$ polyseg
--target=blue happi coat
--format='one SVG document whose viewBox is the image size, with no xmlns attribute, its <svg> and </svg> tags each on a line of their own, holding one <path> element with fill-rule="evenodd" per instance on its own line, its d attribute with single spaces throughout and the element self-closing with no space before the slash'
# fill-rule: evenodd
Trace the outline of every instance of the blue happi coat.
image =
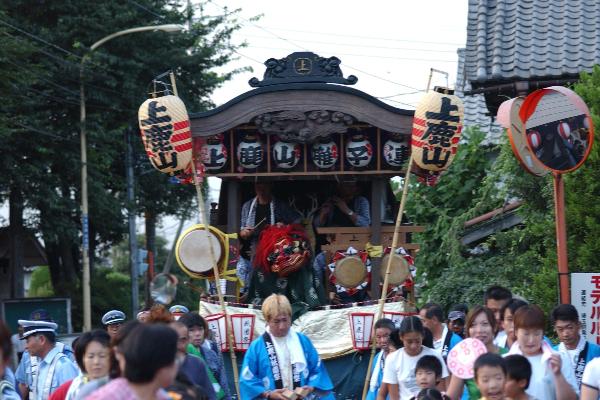
<svg viewBox="0 0 600 400">
<path fill-rule="evenodd" d="M 276 390 L 275 383 L 263 335 L 252 342 L 244 357 L 240 379 L 240 386 L 241 398 L 245 400 L 256 399 L 261 398 L 261 394 L 267 390 Z M 333 389 L 333 385 L 325 368 L 313 345 L 305 335 L 295 332 L 291 333 L 298 335 L 306 361 L 306 368 L 300 372 L 301 378 L 300 382 L 301 386 L 311 386 L 315 388 L 315 394 L 329 392 Z M 316 398 L 333 400 L 334 396 L 330 393 L 328 393 Z"/>
</svg>

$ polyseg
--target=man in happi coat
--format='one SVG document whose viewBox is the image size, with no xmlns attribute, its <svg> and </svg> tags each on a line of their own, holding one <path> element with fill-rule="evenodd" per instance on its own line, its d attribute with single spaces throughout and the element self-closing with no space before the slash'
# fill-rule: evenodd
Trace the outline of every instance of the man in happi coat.
<svg viewBox="0 0 600 400">
<path fill-rule="evenodd" d="M 301 394 L 300 399 L 335 399 L 331 393 L 333 385 L 321 360 L 309 338 L 291 328 L 291 305 L 285 296 L 274 294 L 266 298 L 262 306 L 262 311 L 267 323 L 267 328 L 265 334 L 253 341 L 245 355 L 240 378 L 240 386 L 241 398 L 246 400 L 257 399 L 274 399 L 286 400 L 285 394 L 295 390 Z"/>
</svg>

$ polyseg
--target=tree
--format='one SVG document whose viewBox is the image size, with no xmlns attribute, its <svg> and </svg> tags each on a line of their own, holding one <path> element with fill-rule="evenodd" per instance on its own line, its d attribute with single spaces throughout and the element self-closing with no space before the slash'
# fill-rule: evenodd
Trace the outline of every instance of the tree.
<svg viewBox="0 0 600 400">
<path fill-rule="evenodd" d="M 14 140 L 13 145 L 0 149 L 5 171 L 19 171 L 12 175 L 23 190 L 23 203 L 34 211 L 26 223 L 41 233 L 45 244 L 53 285 L 57 295 L 72 295 L 79 292 L 77 283 L 80 270 L 80 205 L 79 92 L 79 66 L 90 44 L 111 33 L 136 26 L 188 22 L 188 15 L 179 2 L 163 0 L 142 0 L 135 2 L 56 0 L 34 8 L 26 0 L 6 0 L 3 5 L 7 30 L 21 42 L 33 43 L 31 54 L 16 58 L 23 68 L 32 71 L 37 80 L 12 89 L 12 94 L 20 98 L 9 112 L 16 117 L 10 122 Z M 208 95 L 235 72 L 217 73 L 212 69 L 224 66 L 233 56 L 235 48 L 230 41 L 231 34 L 238 28 L 234 12 L 216 16 L 203 15 L 193 21 L 188 32 L 171 35 L 160 32 L 149 32 L 123 36 L 107 43 L 92 54 L 85 70 L 88 142 L 88 174 L 90 221 L 90 254 L 93 262 L 104 249 L 121 240 L 125 234 L 124 133 L 127 128 L 136 125 L 136 110 L 146 97 L 148 86 L 155 75 L 173 67 L 179 83 L 179 93 L 192 112 L 211 106 Z M 154 174 L 156 179 L 148 185 L 164 189 L 152 201 L 167 203 L 170 208 L 156 207 L 156 216 L 185 208 L 193 192 L 191 188 L 181 188 L 183 198 L 170 198 L 166 177 Z M 142 212 L 151 201 L 141 189 L 138 201 L 143 204 Z M 3 41 L 0 45 L 0 55 L 9 46 Z M 2 199 L 8 194 L 8 190 L 2 189 Z M 44 73 L 38 75 L 36 66 Z M 9 186 L 0 181 L 3 188 Z"/>
</svg>

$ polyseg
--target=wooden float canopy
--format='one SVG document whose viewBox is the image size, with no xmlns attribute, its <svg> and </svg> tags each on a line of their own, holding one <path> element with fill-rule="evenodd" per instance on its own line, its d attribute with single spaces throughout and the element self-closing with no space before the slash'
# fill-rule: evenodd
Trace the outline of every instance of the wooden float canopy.
<svg viewBox="0 0 600 400">
<path fill-rule="evenodd" d="M 324 58 L 310 52 L 295 52 L 282 59 L 271 58 L 265 62 L 266 68 L 262 82 L 255 77 L 248 82 L 253 89 L 236 97 L 216 109 L 190 115 L 193 140 L 219 142 L 226 154 L 226 161 L 217 168 L 208 169 L 206 174 L 227 180 L 254 179 L 262 176 L 271 179 L 318 179 L 342 175 L 354 175 L 363 179 L 373 176 L 387 176 L 404 175 L 406 166 L 397 159 L 390 164 L 384 156 L 384 150 L 391 158 L 390 146 L 397 156 L 408 160 L 410 149 L 410 138 L 414 111 L 393 107 L 366 93 L 347 86 L 356 83 L 357 78 L 352 75 L 344 79 L 340 66 L 341 61 L 336 57 Z M 240 142 L 250 135 L 253 140 L 260 141 L 262 149 L 260 167 L 245 169 L 239 159 L 238 149 Z M 291 168 L 282 168 L 275 161 L 273 147 L 279 141 L 292 142 L 301 159 Z M 337 162 L 329 168 L 319 168 L 313 157 L 316 145 L 326 141 L 334 142 L 338 154 Z M 358 165 L 353 153 L 346 154 L 348 146 L 361 140 L 370 146 L 371 157 Z M 393 143 L 405 145 L 401 152 Z"/>
</svg>

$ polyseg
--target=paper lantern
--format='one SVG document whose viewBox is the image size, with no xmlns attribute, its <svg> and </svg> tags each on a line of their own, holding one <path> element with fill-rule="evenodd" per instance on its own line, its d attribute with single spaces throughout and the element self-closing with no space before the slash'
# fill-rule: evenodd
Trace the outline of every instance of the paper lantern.
<svg viewBox="0 0 600 400">
<path fill-rule="evenodd" d="M 301 150 L 300 149 L 300 145 L 296 143 L 291 143 L 284 141 L 277 141 L 273 147 L 273 158 L 277 167 L 284 169 L 290 169 L 295 167 L 298 163 L 300 159 Z"/>
<path fill-rule="evenodd" d="M 541 142 L 541 135 L 536 131 L 532 131 L 527 134 L 527 139 L 530 146 L 533 150 L 535 150 L 540 146 Z"/>
<path fill-rule="evenodd" d="M 236 351 L 246 351 L 253 339 L 254 333 L 255 314 L 233 314 L 230 315 L 234 337 L 234 347 Z"/>
<path fill-rule="evenodd" d="M 405 317 L 411 315 L 411 314 L 399 312 L 388 311 L 384 311 L 383 314 L 383 318 L 386 318 L 392 321 L 396 327 L 397 328 L 399 328 L 402 321 Z"/>
<path fill-rule="evenodd" d="M 200 153 L 200 159 L 204 165 L 205 169 L 210 171 L 217 170 L 221 169 L 226 164 L 228 157 L 228 153 L 226 148 L 224 144 L 217 138 L 209 138 L 206 143 L 201 146 Z"/>
<path fill-rule="evenodd" d="M 336 163 L 338 159 L 338 148 L 335 142 L 330 140 L 326 141 L 321 141 L 314 144 L 312 148 L 312 155 L 313 163 L 319 168 L 323 169 L 327 169 L 333 167 Z"/>
<path fill-rule="evenodd" d="M 256 135 L 247 135 L 239 144 L 237 148 L 237 155 L 238 161 L 241 166 L 246 169 L 255 169 L 259 167 L 263 162 L 264 154 L 262 144 L 259 139 Z"/>
<path fill-rule="evenodd" d="M 189 117 L 184 103 L 179 97 L 171 95 L 147 99 L 140 107 L 138 113 L 139 126 L 146 153 L 152 165 L 161 172 L 173 175 L 183 171 L 190 163 L 192 159 L 192 142 Z"/>
<path fill-rule="evenodd" d="M 410 150 L 407 141 L 399 137 L 393 137 L 388 140 L 384 143 L 383 150 L 383 157 L 385 162 L 389 165 L 393 167 L 401 167 L 408 159 Z"/>
<path fill-rule="evenodd" d="M 373 154 L 373 149 L 371 143 L 362 135 L 355 135 L 346 143 L 346 150 L 345 154 L 346 160 L 351 166 L 360 168 L 365 167 L 369 164 L 372 158 Z"/>
<path fill-rule="evenodd" d="M 570 137 L 571 133 L 571 129 L 568 123 L 564 122 L 562 122 L 558 124 L 558 128 L 557 128 L 560 135 L 563 139 L 567 139 Z"/>
<path fill-rule="evenodd" d="M 227 326 L 225 316 L 222 312 L 217 314 L 210 315 L 205 318 L 207 323 L 208 327 L 212 334 L 213 339 L 219 347 L 222 352 L 227 351 Z"/>
<path fill-rule="evenodd" d="M 352 336 L 353 348 L 356 350 L 366 350 L 370 348 L 372 331 L 374 319 L 374 313 L 353 312 L 349 314 L 351 332 Z"/>
<path fill-rule="evenodd" d="M 443 171 L 449 167 L 457 151 L 461 133 L 464 110 L 462 102 L 458 97 L 453 95 L 451 90 L 436 87 L 433 91 L 428 92 L 420 102 L 414 114 L 411 145 L 415 163 L 422 169 L 432 171 Z"/>
</svg>

